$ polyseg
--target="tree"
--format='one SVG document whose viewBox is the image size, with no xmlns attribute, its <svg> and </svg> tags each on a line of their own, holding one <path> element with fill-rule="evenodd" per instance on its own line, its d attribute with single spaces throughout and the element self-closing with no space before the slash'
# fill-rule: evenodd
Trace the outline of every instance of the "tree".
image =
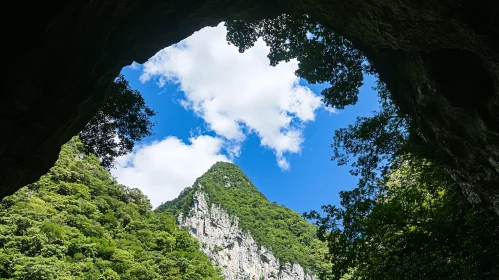
<svg viewBox="0 0 499 280">
<path fill-rule="evenodd" d="M 481 209 L 474 208 L 449 177 L 445 169 L 436 162 L 429 161 L 439 159 L 431 154 L 414 120 L 408 115 L 403 113 L 391 100 L 391 94 L 382 82 L 378 82 L 376 89 L 381 100 L 380 109 L 370 117 L 358 117 L 355 123 L 335 132 L 332 159 L 340 165 L 351 163 L 351 173 L 360 178 L 356 189 L 341 192 L 341 206 L 323 205 L 323 215 L 313 210 L 304 216 L 315 220 L 318 226 L 320 239 L 328 243 L 329 250 L 328 257 L 332 263 L 332 271 L 336 279 L 446 279 L 499 279 L 499 272 L 494 263 L 498 263 L 499 247 L 486 245 L 495 242 L 499 236 L 497 219 Z M 299 68 L 295 74 L 311 83 L 329 83 L 330 87 L 322 91 L 325 104 L 339 109 L 355 104 L 364 74 L 376 74 L 376 71 L 359 51 L 355 50 L 350 42 L 306 16 L 283 16 L 256 22 L 231 21 L 226 24 L 228 31 L 227 40 L 238 47 L 241 52 L 253 46 L 260 37 L 270 48 L 269 57 L 271 66 L 292 59 L 299 59 Z"/>
<path fill-rule="evenodd" d="M 311 83 L 326 83 L 331 86 L 322 91 L 323 99 L 326 105 L 342 110 L 346 105 L 354 105 L 358 99 L 359 87 L 363 85 L 363 74 L 375 74 L 375 70 L 368 62 L 365 56 L 353 47 L 351 42 L 335 33 L 331 30 L 313 21 L 307 15 L 299 16 L 282 15 L 276 18 L 253 22 L 237 21 L 226 22 L 228 42 L 238 47 L 240 52 L 247 50 L 260 38 L 266 43 L 270 50 L 268 55 L 270 64 L 274 66 L 281 62 L 293 59 L 298 59 L 298 69 L 295 74 Z M 372 117 L 358 118 L 355 124 L 336 131 L 333 146 L 333 160 L 337 160 L 340 165 L 347 164 L 353 156 L 356 160 L 352 165 L 352 174 L 361 176 L 361 184 L 372 184 L 380 172 L 386 172 L 389 166 L 389 162 L 407 149 L 414 149 L 409 143 L 417 143 L 416 147 L 422 145 L 419 135 L 409 116 L 401 113 L 397 106 L 391 102 L 390 93 L 382 82 L 378 81 L 376 89 L 381 100 L 380 110 Z"/>
<path fill-rule="evenodd" d="M 379 192 L 375 195 L 366 195 L 360 187 L 350 191 L 341 192 L 342 207 L 330 206 L 322 207 L 326 215 L 322 216 L 317 212 L 313 211 L 306 217 L 314 219 L 319 227 L 319 238 L 328 241 L 330 258 L 332 262 L 334 275 L 338 278 L 348 273 L 351 279 L 497 279 L 499 275 L 499 245 L 497 241 L 499 237 L 499 224 L 495 217 L 482 210 L 471 205 L 460 190 L 441 167 L 419 158 L 405 155 L 384 181 L 379 182 Z"/>
<path fill-rule="evenodd" d="M 391 102 L 390 94 L 385 85 L 378 80 L 378 84 L 374 89 L 377 91 L 380 102 L 379 110 L 373 112 L 373 115 L 368 117 L 357 117 L 355 123 L 343 128 L 336 130 L 333 138 L 334 142 L 331 146 L 333 150 L 332 160 L 337 161 L 338 165 L 345 165 L 353 161 L 350 173 L 355 176 L 360 176 L 359 186 L 369 189 L 377 186 L 377 180 L 381 177 L 387 174 L 392 166 L 391 163 L 397 161 L 401 156 L 408 153 L 417 154 L 421 156 L 425 154 L 425 146 L 410 116 L 406 114 L 402 114 L 396 105 Z"/>
<path fill-rule="evenodd" d="M 109 172 L 100 167 L 99 159 L 94 155 L 84 153 L 82 143 L 75 137 L 67 144 L 62 146 L 60 156 L 53 168 L 37 182 L 24 187 L 14 194 L 3 199 L 0 203 L 0 279 L 112 280 L 165 279 L 202 279 L 217 280 L 221 279 L 219 270 L 213 267 L 208 257 L 199 250 L 198 242 L 186 232 L 178 228 L 173 217 L 164 213 L 154 213 L 148 200 L 141 192 L 119 184 L 110 176 Z M 195 275 L 189 278 L 185 275 Z"/>
<path fill-rule="evenodd" d="M 287 62 L 293 59 L 297 59 L 299 64 L 296 73 L 299 77 L 306 79 L 310 83 L 329 83 L 331 86 L 321 91 L 326 105 L 341 109 L 348 105 L 354 105 L 358 99 L 359 88 L 363 83 L 363 74 L 373 72 L 363 55 L 353 47 L 351 42 L 327 28 L 313 21 L 307 16 L 298 16 L 282 15 L 276 18 L 253 22 L 237 21 L 226 22 L 228 42 L 238 47 L 239 51 L 243 52 L 253 46 L 260 37 L 270 49 L 268 56 L 270 60 L 270 65 L 274 66 L 281 62 Z"/>
<path fill-rule="evenodd" d="M 298 69 L 295 74 L 311 83 L 326 83 L 331 86 L 322 91 L 323 99 L 326 105 L 341 109 L 348 105 L 354 105 L 358 99 L 359 87 L 363 85 L 364 74 L 375 75 L 376 71 L 368 62 L 365 56 L 352 46 L 351 42 L 318 23 L 313 21 L 306 15 L 300 16 L 282 15 L 276 18 L 252 22 L 238 21 L 230 21 L 226 23 L 228 42 L 238 47 L 240 52 L 247 50 L 260 38 L 269 46 L 269 55 L 270 65 L 274 66 L 283 61 L 298 60 Z M 397 106 L 391 102 L 391 94 L 380 80 L 375 88 L 381 100 L 380 110 L 372 117 L 358 118 L 355 124 L 336 131 L 333 145 L 334 153 L 332 159 L 337 160 L 340 165 L 347 164 L 352 156 L 357 159 L 352 166 L 354 175 L 361 175 L 364 184 L 371 182 L 377 173 L 388 167 L 387 163 L 398 155 L 403 154 L 402 150 L 410 149 L 415 150 L 409 143 L 422 144 L 414 125 L 409 116 L 401 113 Z"/>
<path fill-rule="evenodd" d="M 80 133 L 79 137 L 87 152 L 92 153 L 100 157 L 102 166 L 108 169 L 113 167 L 115 158 L 130 152 L 134 148 L 134 143 L 152 134 L 151 131 L 154 123 L 149 119 L 157 114 L 146 105 L 145 101 L 140 92 L 131 88 L 128 82 L 123 75 L 119 75 L 114 82 L 109 86 L 103 106 Z"/>
</svg>

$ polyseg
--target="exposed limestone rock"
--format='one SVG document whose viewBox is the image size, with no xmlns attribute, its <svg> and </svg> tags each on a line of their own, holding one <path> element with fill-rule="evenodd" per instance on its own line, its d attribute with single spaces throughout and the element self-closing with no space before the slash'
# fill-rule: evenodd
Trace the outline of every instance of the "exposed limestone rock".
<svg viewBox="0 0 499 280">
<path fill-rule="evenodd" d="M 206 253 L 215 265 L 220 266 L 223 270 L 223 274 L 227 280 L 241 280 L 245 279 L 254 280 L 268 279 L 283 280 L 316 280 L 315 276 L 308 273 L 299 265 L 286 263 L 282 264 L 275 257 L 270 250 L 264 247 L 259 247 L 253 238 L 250 233 L 242 231 L 239 227 L 237 217 L 231 217 L 225 210 L 214 204 L 209 207 L 204 192 L 198 190 L 193 197 L 193 207 L 187 216 L 179 215 L 178 219 L 179 225 L 188 227 L 191 235 L 197 238 L 200 242 L 202 251 Z"/>
<path fill-rule="evenodd" d="M 427 0 L 423 1 L 403 0 L 346 1 L 332 0 L 251 0 L 225 1 L 220 0 L 122 1 L 118 0 L 88 1 L 71 0 L 37 3 L 13 2 L 8 11 L 16 14 L 17 24 L 13 24 L 8 16 L 2 19 L 6 49 L 4 57 L 4 67 L 8 70 L 4 78 L 4 88 L 0 101 L 0 197 L 10 194 L 27 183 L 34 182 L 52 166 L 62 145 L 79 132 L 90 119 L 102 100 L 106 88 L 122 67 L 134 61 L 143 62 L 160 49 L 178 42 L 205 26 L 214 25 L 226 19 L 259 19 L 281 13 L 305 13 L 350 39 L 373 63 L 393 94 L 394 101 L 408 114 L 414 117 L 430 147 L 428 154 L 447 166 L 451 174 L 476 203 L 480 203 L 499 214 L 499 0 Z"/>
</svg>

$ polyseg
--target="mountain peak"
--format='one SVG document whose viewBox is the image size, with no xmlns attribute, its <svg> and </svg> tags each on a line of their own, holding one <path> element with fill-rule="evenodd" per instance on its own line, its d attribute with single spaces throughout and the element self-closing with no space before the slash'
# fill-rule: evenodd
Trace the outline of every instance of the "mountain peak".
<svg viewBox="0 0 499 280">
<path fill-rule="evenodd" d="M 218 161 L 212 165 L 209 170 L 221 168 L 236 168 L 240 170 L 239 166 L 236 165 L 236 164 L 229 162 L 222 161 Z M 242 173 L 242 170 L 241 171 Z"/>
<path fill-rule="evenodd" d="M 208 171 L 198 178 L 194 184 L 194 188 L 208 184 L 217 184 L 226 188 L 231 187 L 254 187 L 249 179 L 246 175 L 240 168 L 240 167 L 233 163 L 219 161 L 212 165 Z"/>
<path fill-rule="evenodd" d="M 217 172 L 224 173 L 238 173 L 242 174 L 246 176 L 239 166 L 233 163 L 221 161 L 218 161 L 209 168 L 205 173 L 219 173 Z"/>
<path fill-rule="evenodd" d="M 235 232 L 232 228 L 234 222 L 242 233 L 248 233 L 258 246 L 262 250 L 270 250 L 280 264 L 299 265 L 306 271 L 313 272 L 309 276 L 286 278 L 282 279 L 316 279 L 311 275 L 320 271 L 316 264 L 320 263 L 317 252 L 326 250 L 326 246 L 315 238 L 316 227 L 305 220 L 299 214 L 288 208 L 271 202 L 256 188 L 245 174 L 236 164 L 225 162 L 217 162 L 206 172 L 196 180 L 192 187 L 186 189 L 175 199 L 161 205 L 157 210 L 171 213 L 179 218 L 179 223 L 183 226 L 189 226 L 192 235 L 212 244 L 203 248 L 210 256 L 217 258 L 230 254 L 235 260 L 240 258 L 245 259 L 244 255 L 239 255 L 234 251 L 245 243 L 245 241 L 233 248 L 235 240 L 229 240 L 226 247 L 222 246 L 225 241 L 219 236 L 227 236 Z M 265 275 L 264 279 L 268 279 L 270 275 Z M 229 277 L 226 279 L 240 279 Z M 223 224 L 222 220 L 229 222 Z M 226 216 L 231 218 L 221 219 Z"/>
</svg>

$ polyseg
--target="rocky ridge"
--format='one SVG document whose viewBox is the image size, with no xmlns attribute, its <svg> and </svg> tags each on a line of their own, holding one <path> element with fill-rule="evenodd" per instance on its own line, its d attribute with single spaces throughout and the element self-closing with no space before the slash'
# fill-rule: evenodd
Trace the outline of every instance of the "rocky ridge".
<svg viewBox="0 0 499 280">
<path fill-rule="evenodd" d="M 240 229 L 237 216 L 231 216 L 222 208 L 216 204 L 209 206 L 206 198 L 207 194 L 200 190 L 195 192 L 193 196 L 193 206 L 187 215 L 179 215 L 178 222 L 181 227 L 187 227 L 191 235 L 199 240 L 201 244 L 201 249 L 210 259 L 214 264 L 222 268 L 223 274 L 227 280 L 255 279 L 256 280 L 264 279 L 285 280 L 317 280 L 316 276 L 307 272 L 298 264 L 282 263 L 273 255 L 272 251 L 262 246 L 258 246 L 251 234 Z"/>
</svg>

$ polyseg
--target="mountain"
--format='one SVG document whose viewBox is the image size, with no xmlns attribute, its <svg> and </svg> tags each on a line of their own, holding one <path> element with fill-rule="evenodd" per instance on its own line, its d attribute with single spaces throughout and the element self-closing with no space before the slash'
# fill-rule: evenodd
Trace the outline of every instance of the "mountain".
<svg viewBox="0 0 499 280">
<path fill-rule="evenodd" d="M 314 280 L 328 270 L 323 261 L 323 257 L 327 251 L 326 246 L 315 237 L 316 227 L 305 220 L 297 213 L 290 209 L 269 201 L 251 182 L 238 166 L 231 163 L 219 162 L 214 165 L 190 187 L 185 189 L 177 198 L 158 207 L 157 211 L 174 214 L 180 226 L 187 229 L 193 237 L 199 239 L 202 251 L 208 255 L 214 264 L 222 268 L 222 272 L 227 280 L 255 279 Z"/>
<path fill-rule="evenodd" d="M 82 144 L 75 138 L 67 144 L 63 146 L 59 158 L 52 169 L 37 182 L 21 189 L 13 195 L 3 199 L 0 204 L 0 279 L 47 280 L 147 280 L 158 279 L 179 280 L 222 279 L 218 269 L 214 268 L 207 256 L 200 251 L 198 241 L 179 228 L 171 214 L 151 212 L 151 206 L 147 198 L 139 191 L 116 183 L 109 173 L 100 167 L 98 157 L 81 153 Z"/>
<path fill-rule="evenodd" d="M 37 182 L 24 187 L 14 194 L 3 199 L 0 204 L 0 279 L 47 280 L 150 280 L 154 279 L 183 280 L 213 280 L 218 279 L 257 280 L 270 279 L 293 280 L 315 280 L 328 268 L 321 260 L 327 249 L 315 236 L 316 228 L 291 209 L 270 202 L 253 185 L 247 177 L 236 165 L 228 163 L 217 163 L 176 199 L 160 206 L 157 211 L 153 211 L 148 199 L 137 189 L 132 189 L 117 183 L 100 165 L 97 156 L 82 153 L 82 143 L 74 137 L 69 143 L 63 146 L 59 158 L 52 169 Z"/>
</svg>

